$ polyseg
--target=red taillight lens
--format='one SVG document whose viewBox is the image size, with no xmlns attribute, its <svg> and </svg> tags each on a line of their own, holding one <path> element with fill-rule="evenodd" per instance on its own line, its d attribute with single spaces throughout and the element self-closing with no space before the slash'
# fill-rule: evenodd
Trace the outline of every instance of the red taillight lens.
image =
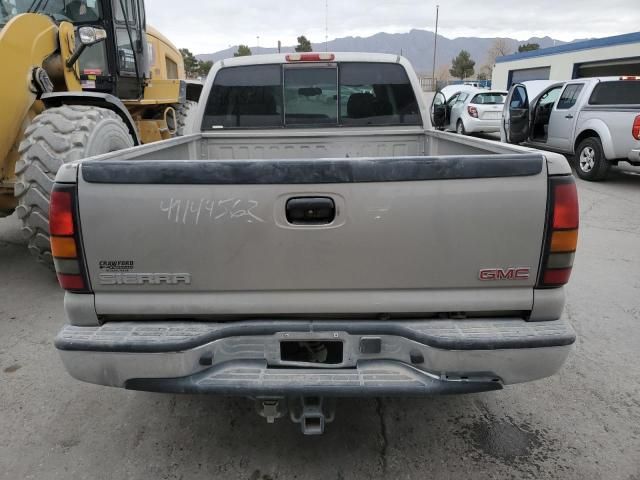
<svg viewBox="0 0 640 480">
<path fill-rule="evenodd" d="M 57 276 L 60 285 L 63 289 L 73 291 L 81 291 L 85 289 L 85 284 L 82 275 L 67 275 L 58 273 Z"/>
<path fill-rule="evenodd" d="M 51 195 L 49 218 L 50 235 L 65 236 L 69 236 L 74 234 L 74 230 L 72 206 L 72 197 L 70 192 L 66 191 L 56 191 L 54 190 Z"/>
<path fill-rule="evenodd" d="M 306 61 L 311 62 L 328 61 L 332 61 L 335 59 L 335 55 L 331 53 L 295 53 L 293 54 L 289 54 L 285 57 L 288 62 Z"/>
<path fill-rule="evenodd" d="M 579 225 L 579 212 L 577 191 L 575 183 L 567 183 L 563 184 L 558 184 L 553 187 L 553 195 L 554 199 L 553 212 L 553 230 L 564 229 L 577 229 Z"/>
<path fill-rule="evenodd" d="M 632 135 L 636 140 L 640 140 L 640 115 L 638 115 L 637 117 L 636 115 L 632 128 Z"/>
<path fill-rule="evenodd" d="M 471 117 L 478 118 L 478 113 L 477 108 L 472 106 L 468 106 L 468 113 Z"/>
<path fill-rule="evenodd" d="M 55 184 L 51 196 L 49 215 L 49 227 L 51 235 L 51 248 L 58 279 L 60 285 L 63 289 L 77 293 L 86 293 L 90 292 L 86 278 L 81 250 L 78 248 L 80 244 L 79 239 L 80 231 L 76 228 L 75 185 L 63 185 Z"/>
<path fill-rule="evenodd" d="M 570 176 L 551 177 L 549 181 L 550 207 L 542 267 L 537 287 L 544 287 L 548 288 L 559 287 L 567 283 L 570 277 L 578 238 L 579 216 L 579 207 L 577 191 L 574 178 Z"/>
<path fill-rule="evenodd" d="M 570 278 L 572 268 L 565 268 L 563 269 L 553 269 L 545 271 L 543 281 L 545 286 L 561 286 L 567 284 Z"/>
</svg>

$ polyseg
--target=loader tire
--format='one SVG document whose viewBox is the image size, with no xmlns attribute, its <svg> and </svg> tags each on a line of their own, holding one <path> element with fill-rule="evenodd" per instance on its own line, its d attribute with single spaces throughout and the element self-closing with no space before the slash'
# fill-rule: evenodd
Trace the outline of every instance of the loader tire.
<svg viewBox="0 0 640 480">
<path fill-rule="evenodd" d="M 30 252 L 42 263 L 52 268 L 52 258 L 49 237 L 49 201 L 56 174 L 63 164 L 73 161 L 134 146 L 134 142 L 125 123 L 115 112 L 103 108 L 81 105 L 55 107 L 47 110 L 37 116 L 26 130 L 24 139 L 19 146 L 20 159 L 16 164 L 15 196 L 18 200 L 17 214 L 22 222 L 22 231 L 27 240 Z"/>
<path fill-rule="evenodd" d="M 182 136 L 186 134 L 193 133 L 194 122 L 198 104 L 198 102 L 192 101 L 186 101 L 183 103 L 175 106 L 177 126 L 176 131 L 176 136 Z"/>
</svg>

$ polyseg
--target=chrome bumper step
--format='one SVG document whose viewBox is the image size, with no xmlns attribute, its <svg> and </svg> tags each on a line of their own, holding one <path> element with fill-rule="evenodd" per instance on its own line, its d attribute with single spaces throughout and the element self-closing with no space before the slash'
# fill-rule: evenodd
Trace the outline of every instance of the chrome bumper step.
<svg viewBox="0 0 640 480">
<path fill-rule="evenodd" d="M 309 396 L 336 397 L 383 396 L 419 396 L 484 392 L 501 389 L 502 385 L 499 379 L 485 377 L 450 380 L 440 378 L 399 362 L 384 360 L 358 362 L 358 367 L 351 369 L 279 369 L 268 368 L 265 362 L 255 361 L 240 361 L 228 362 L 190 376 L 175 378 L 131 379 L 125 382 L 126 389 L 165 393 L 210 394 L 253 397 L 262 396 L 270 397 Z"/>
</svg>

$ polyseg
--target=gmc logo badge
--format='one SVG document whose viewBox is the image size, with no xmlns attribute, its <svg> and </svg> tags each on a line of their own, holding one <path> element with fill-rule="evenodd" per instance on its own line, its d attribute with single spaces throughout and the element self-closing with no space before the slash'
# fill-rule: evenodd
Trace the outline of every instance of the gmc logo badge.
<svg viewBox="0 0 640 480">
<path fill-rule="evenodd" d="M 479 273 L 479 279 L 483 281 L 515 280 L 527 280 L 530 276 L 530 267 L 514 267 L 505 269 L 497 268 L 482 269 Z"/>
</svg>

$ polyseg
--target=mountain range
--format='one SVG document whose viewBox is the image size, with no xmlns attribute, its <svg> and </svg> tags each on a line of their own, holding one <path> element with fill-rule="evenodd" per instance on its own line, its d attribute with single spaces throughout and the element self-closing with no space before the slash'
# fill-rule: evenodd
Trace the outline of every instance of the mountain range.
<svg viewBox="0 0 640 480">
<path fill-rule="evenodd" d="M 329 41 L 326 46 L 326 50 L 332 52 L 373 52 L 401 54 L 408 58 L 419 73 L 430 73 L 432 69 L 434 42 L 434 31 L 414 29 L 406 33 L 399 33 L 393 34 L 381 32 L 368 37 L 350 37 L 339 38 Z M 487 62 L 489 51 L 497 38 L 463 37 L 451 39 L 438 34 L 437 47 L 436 69 L 450 65 L 452 60 L 463 49 L 468 51 L 476 62 L 476 70 Z M 541 38 L 535 37 L 524 40 L 500 37 L 507 46 L 510 52 L 516 52 L 519 45 L 526 43 L 538 43 L 543 48 L 568 43 L 545 36 Z M 226 58 L 232 57 L 237 50 L 236 46 L 213 53 L 197 55 L 197 59 L 216 61 Z M 277 48 L 250 47 L 253 54 L 277 53 Z M 314 51 L 325 51 L 325 44 L 326 43 L 312 43 Z M 283 46 L 281 52 L 286 53 L 294 52 L 294 46 Z"/>
</svg>

